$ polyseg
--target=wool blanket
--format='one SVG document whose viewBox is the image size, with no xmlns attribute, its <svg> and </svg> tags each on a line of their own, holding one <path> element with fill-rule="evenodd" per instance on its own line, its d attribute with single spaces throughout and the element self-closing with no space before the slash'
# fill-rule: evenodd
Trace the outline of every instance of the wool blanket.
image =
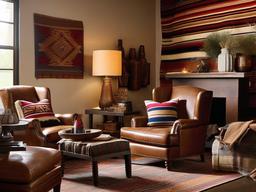
<svg viewBox="0 0 256 192">
<path fill-rule="evenodd" d="M 205 52 L 202 49 L 205 38 L 210 34 L 214 32 L 220 32 L 225 30 L 236 36 L 240 36 L 246 34 L 256 34 L 254 26 L 256 22 L 256 1 L 254 0 L 195 0 L 161 0 L 161 15 L 162 37 L 161 66 L 160 65 L 161 83 L 167 81 L 165 78 L 165 73 L 172 72 L 182 71 L 184 67 L 188 72 L 196 71 L 201 59 L 206 59 L 203 61 L 207 62 L 210 67 L 211 71 L 217 71 L 216 59 L 209 59 Z"/>
<path fill-rule="evenodd" d="M 250 130 L 250 125 L 254 122 L 256 122 L 253 120 L 249 120 L 251 121 L 241 122 L 234 122 L 229 124 L 224 136 L 222 142 L 228 145 L 230 149 L 231 148 L 232 148 L 235 143 L 245 135 L 248 130 L 249 128 Z"/>
</svg>

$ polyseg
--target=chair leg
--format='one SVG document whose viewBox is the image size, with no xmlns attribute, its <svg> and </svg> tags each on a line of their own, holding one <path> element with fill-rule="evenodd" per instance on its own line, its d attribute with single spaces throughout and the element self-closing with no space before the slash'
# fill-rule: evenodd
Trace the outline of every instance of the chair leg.
<svg viewBox="0 0 256 192">
<path fill-rule="evenodd" d="M 60 192 L 61 184 L 59 184 L 53 188 L 53 192 Z"/>
<path fill-rule="evenodd" d="M 131 155 L 129 154 L 130 155 L 126 155 L 124 156 L 125 162 L 125 166 L 126 176 L 127 178 L 131 178 L 132 173 L 131 168 Z"/>
<path fill-rule="evenodd" d="M 170 171 L 171 171 L 172 164 L 173 164 L 171 160 L 166 160 L 165 162 L 165 166 L 169 172 Z"/>
<path fill-rule="evenodd" d="M 98 186 L 98 162 L 94 160 L 92 160 L 92 168 L 93 178 L 93 182 L 95 186 Z"/>
<path fill-rule="evenodd" d="M 200 158 L 201 162 L 204 162 L 205 160 L 204 153 L 202 154 L 200 154 Z"/>
</svg>

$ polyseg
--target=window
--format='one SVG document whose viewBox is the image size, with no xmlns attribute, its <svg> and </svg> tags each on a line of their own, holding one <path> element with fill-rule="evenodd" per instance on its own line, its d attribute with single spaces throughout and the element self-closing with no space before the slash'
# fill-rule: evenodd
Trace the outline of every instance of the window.
<svg viewBox="0 0 256 192">
<path fill-rule="evenodd" d="M 15 84 L 18 84 L 18 0 L 0 0 L 0 88 L 8 86 L 11 86 Z"/>
</svg>

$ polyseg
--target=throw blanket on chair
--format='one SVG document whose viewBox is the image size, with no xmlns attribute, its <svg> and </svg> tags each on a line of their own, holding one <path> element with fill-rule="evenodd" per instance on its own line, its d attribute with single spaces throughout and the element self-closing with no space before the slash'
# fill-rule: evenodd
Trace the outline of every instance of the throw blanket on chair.
<svg viewBox="0 0 256 192">
<path fill-rule="evenodd" d="M 256 123 L 253 121 L 248 121 L 244 122 L 235 122 L 228 125 L 221 130 L 220 136 L 216 136 L 216 138 L 213 143 L 212 148 L 212 165 L 213 169 L 219 170 L 234 171 L 238 172 L 242 174 L 249 174 L 253 170 L 255 171 L 250 174 L 256 179 L 256 170 L 254 170 L 256 167 L 256 145 L 255 141 L 256 137 Z"/>
<path fill-rule="evenodd" d="M 245 135 L 249 128 L 250 124 L 251 124 L 255 121 L 253 120 L 249 121 L 243 122 L 234 122 L 229 124 L 224 136 L 222 142 L 228 145 L 230 149 L 231 148 L 232 148 L 235 142 L 236 142 Z"/>
</svg>

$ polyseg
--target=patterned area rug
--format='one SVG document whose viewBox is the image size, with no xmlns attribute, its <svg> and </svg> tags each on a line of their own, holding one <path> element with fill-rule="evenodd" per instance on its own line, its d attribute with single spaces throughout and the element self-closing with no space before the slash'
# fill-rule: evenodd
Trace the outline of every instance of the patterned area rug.
<svg viewBox="0 0 256 192">
<path fill-rule="evenodd" d="M 82 192 L 86 191 L 101 192 L 111 191 L 120 192 L 192 192 L 200 191 L 225 182 L 233 180 L 240 177 L 240 175 L 236 173 L 224 172 L 216 172 L 211 169 L 211 161 L 210 157 L 206 157 L 206 162 L 201 162 L 197 159 L 191 159 L 175 161 L 173 167 L 172 171 L 167 171 L 164 167 L 164 162 L 157 162 L 151 159 L 143 158 L 137 158 L 133 158 L 132 171 L 132 178 L 126 178 L 125 173 L 125 168 L 123 159 L 116 159 L 106 160 L 99 163 L 99 186 L 94 188 L 92 181 L 91 165 L 89 161 L 70 159 L 65 162 L 65 172 L 61 189 L 62 192 Z"/>
</svg>

